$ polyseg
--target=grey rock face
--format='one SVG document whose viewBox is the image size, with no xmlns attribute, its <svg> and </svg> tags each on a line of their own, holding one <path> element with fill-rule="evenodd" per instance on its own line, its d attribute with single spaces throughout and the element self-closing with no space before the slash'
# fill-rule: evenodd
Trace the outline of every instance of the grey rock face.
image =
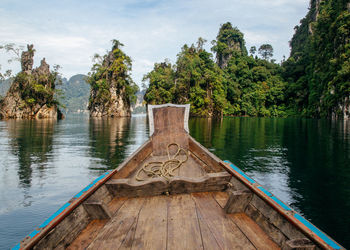
<svg viewBox="0 0 350 250">
<path fill-rule="evenodd" d="M 34 103 L 28 104 L 28 99 L 27 101 L 23 99 L 23 91 L 29 87 L 29 82 L 16 77 L 5 97 L 0 104 L 0 119 L 33 119 L 54 118 L 52 119 L 62 118 L 62 114 L 58 109 L 56 104 L 49 105 L 46 97 L 37 98 Z M 50 81 L 50 77 L 51 73 L 49 67 L 44 58 L 41 62 L 41 64 L 38 68 L 32 69 L 33 65 L 33 58 L 34 54 L 33 45 L 27 45 L 28 51 L 22 52 L 21 63 L 22 67 L 21 78 L 27 78 L 45 89 L 50 89 L 54 88 L 52 81 Z"/>
<path fill-rule="evenodd" d="M 35 50 L 33 50 L 33 45 L 27 45 L 27 51 L 23 51 L 21 55 L 21 67 L 23 72 L 30 72 L 32 69 L 34 60 L 33 62 L 33 59 Z"/>
<path fill-rule="evenodd" d="M 106 102 L 102 102 L 99 96 L 102 94 L 98 92 L 102 90 L 97 90 L 91 89 L 90 96 L 90 103 L 88 108 L 90 111 L 90 117 L 127 117 L 131 116 L 131 106 L 129 101 L 126 97 L 126 91 L 124 86 L 118 86 L 118 76 L 113 73 L 107 75 L 105 80 L 108 82 L 109 86 L 108 94 L 110 99 Z M 108 67 L 115 63 L 115 57 L 112 51 L 110 51 L 102 64 L 104 67 Z"/>
</svg>

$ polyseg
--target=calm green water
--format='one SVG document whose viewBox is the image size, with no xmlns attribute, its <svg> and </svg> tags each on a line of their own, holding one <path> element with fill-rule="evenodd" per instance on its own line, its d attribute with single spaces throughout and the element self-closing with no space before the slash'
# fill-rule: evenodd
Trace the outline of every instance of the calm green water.
<svg viewBox="0 0 350 250">
<path fill-rule="evenodd" d="M 226 118 L 220 121 L 212 119 L 190 119 L 190 132 L 193 137 L 222 159 L 229 159 L 284 201 L 346 247 L 350 248 L 350 173 L 350 122 L 290 118 L 286 119 L 260 118 Z M 145 116 L 137 116 L 130 119 L 91 120 L 85 115 L 72 115 L 60 122 L 38 121 L 0 121 L 0 249 L 11 248 L 90 182 L 108 169 L 113 169 L 145 141 L 148 137 L 148 127 Z"/>
</svg>

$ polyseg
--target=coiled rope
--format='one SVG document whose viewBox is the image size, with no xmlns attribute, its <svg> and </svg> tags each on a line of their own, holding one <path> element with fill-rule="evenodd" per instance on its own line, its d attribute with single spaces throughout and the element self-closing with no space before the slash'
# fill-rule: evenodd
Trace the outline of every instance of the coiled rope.
<svg viewBox="0 0 350 250">
<path fill-rule="evenodd" d="M 172 177 L 174 176 L 174 171 L 179 168 L 180 168 L 182 164 L 186 162 L 188 159 L 188 151 L 180 147 L 180 145 L 176 143 L 171 143 L 167 145 L 167 150 L 168 160 L 164 161 L 159 161 L 149 162 L 144 165 L 141 169 L 139 169 L 135 177 L 137 181 L 143 181 L 149 178 L 163 177 L 168 180 Z M 177 150 L 176 154 L 171 157 L 170 154 L 169 150 L 172 145 L 173 147 L 173 145 L 177 146 Z M 183 161 L 175 158 L 179 156 L 179 155 L 181 151 L 185 153 L 186 157 Z M 141 178 L 140 174 L 141 174 L 148 177 L 145 178 Z"/>
</svg>

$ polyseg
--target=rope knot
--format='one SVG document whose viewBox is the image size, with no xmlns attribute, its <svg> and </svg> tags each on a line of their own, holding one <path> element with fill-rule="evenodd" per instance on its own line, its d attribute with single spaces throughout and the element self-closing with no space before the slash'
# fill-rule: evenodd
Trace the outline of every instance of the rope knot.
<svg viewBox="0 0 350 250">
<path fill-rule="evenodd" d="M 188 159 L 188 151 L 180 147 L 180 145 L 176 143 L 171 143 L 167 145 L 167 152 L 168 160 L 164 161 L 155 161 L 146 163 L 141 169 L 139 169 L 135 177 L 137 181 L 143 181 L 147 179 L 140 176 L 142 175 L 146 176 L 150 178 L 163 177 L 167 180 L 174 176 L 174 171 L 179 168 L 180 168 L 182 164 L 186 162 Z M 170 154 L 170 147 L 174 145 L 174 146 L 177 146 L 177 151 L 172 157 Z M 185 153 L 186 157 L 185 160 L 181 161 L 182 160 L 177 159 L 181 152 L 181 151 Z"/>
</svg>

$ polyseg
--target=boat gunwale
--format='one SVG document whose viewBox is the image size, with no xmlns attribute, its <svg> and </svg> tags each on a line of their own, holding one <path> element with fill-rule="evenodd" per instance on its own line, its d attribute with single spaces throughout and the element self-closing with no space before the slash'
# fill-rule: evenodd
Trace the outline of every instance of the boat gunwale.
<svg viewBox="0 0 350 250">
<path fill-rule="evenodd" d="M 246 186 L 255 194 L 262 199 L 271 207 L 290 222 L 297 228 L 299 229 L 318 244 L 325 249 L 346 249 L 328 235 L 302 216 L 279 199 L 274 195 L 267 190 L 253 179 L 246 175 L 246 173 L 240 169 L 234 164 L 227 160 L 219 162 L 221 166 L 222 166 L 236 178 L 242 182 Z M 319 231 L 318 233 L 323 234 L 323 237 L 328 238 L 327 240 L 331 242 L 337 246 L 337 248 L 333 247 L 318 235 L 315 231 Z M 310 228 L 301 221 L 302 219 L 306 224 L 310 224 Z M 299 219 L 295 217 L 301 218 Z"/>
<path fill-rule="evenodd" d="M 328 249 L 344 249 L 342 246 L 299 214 L 293 209 L 288 206 L 267 190 L 253 179 L 248 176 L 241 170 L 231 162 L 222 160 L 215 155 L 189 135 L 189 139 L 194 143 L 209 156 L 233 176 L 239 180 L 255 194 L 268 204 L 273 209 L 285 218 L 291 223 L 314 241 L 323 248 Z M 30 239 L 26 245 L 22 248 L 19 243 L 12 249 L 30 249 L 36 244 L 48 233 L 62 221 L 75 209 L 95 192 L 99 188 L 117 173 L 121 171 L 130 161 L 152 142 L 152 138 L 149 138 L 132 154 L 120 164 L 117 168 L 108 171 L 99 177 L 97 178 L 78 193 L 70 200 L 66 203 L 55 213 L 41 224 L 42 226 L 46 221 L 50 220 L 44 227 L 40 228 L 40 231 L 36 230 L 29 234 Z M 318 235 L 313 229 L 317 230 L 335 244 L 339 248 L 334 248 Z M 61 212 L 51 219 L 52 216 L 62 209 L 65 208 Z M 311 225 L 311 228 L 305 225 L 301 220 Z"/>
<path fill-rule="evenodd" d="M 41 239 L 61 222 L 75 209 L 80 205 L 87 199 L 98 189 L 103 185 L 125 166 L 129 162 L 144 148 L 150 143 L 151 143 L 151 139 L 148 139 L 132 154 L 123 161 L 119 166 L 112 170 L 110 170 L 98 177 L 88 185 L 75 195 L 58 210 L 42 223 L 41 225 L 45 224 L 46 221 L 50 220 L 46 225 L 38 230 L 36 229 L 24 238 L 25 241 L 30 236 L 28 243 L 22 247 L 21 244 L 22 241 L 12 248 L 12 250 L 23 249 L 23 250 L 30 249 L 36 245 Z M 55 217 L 51 218 L 54 215 L 59 212 Z"/>
</svg>

